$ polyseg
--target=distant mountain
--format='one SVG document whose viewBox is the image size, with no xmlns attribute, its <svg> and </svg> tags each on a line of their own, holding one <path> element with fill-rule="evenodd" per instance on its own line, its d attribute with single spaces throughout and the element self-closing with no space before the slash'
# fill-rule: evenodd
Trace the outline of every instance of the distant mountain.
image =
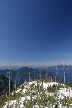
<svg viewBox="0 0 72 108">
<path fill-rule="evenodd" d="M 16 72 L 18 73 L 19 71 L 19 74 L 23 74 L 26 75 L 24 74 L 29 75 L 30 72 L 30 75 L 34 77 L 34 73 L 36 78 L 37 74 L 39 78 L 40 72 L 43 78 L 45 77 L 46 69 L 40 68 L 42 69 L 35 69 L 26 67 L 22 67 L 24 68 L 21 68 L 15 71 Z M 52 72 L 48 72 L 48 76 L 53 76 L 54 74 Z"/>
<path fill-rule="evenodd" d="M 45 80 L 46 76 L 46 69 L 35 69 L 27 67 L 23 67 L 17 70 L 11 70 L 11 81 L 12 81 L 18 85 L 22 84 L 25 80 L 25 78 L 28 82 L 29 78 L 30 75 L 30 79 L 35 79 L 33 78 L 37 79 L 38 78 L 39 80 L 40 76 L 40 71 L 41 73 L 41 78 L 44 78 Z M 5 70 L 0 70 L 0 73 L 4 75 L 4 76 L 8 78 L 7 74 L 8 70 L 7 69 Z M 51 72 L 53 71 L 48 71 L 48 76 L 46 77 L 52 77 L 55 75 Z"/>
<path fill-rule="evenodd" d="M 56 69 L 56 66 L 60 71 L 60 69 L 63 70 L 64 68 L 68 70 L 72 70 L 72 65 L 71 64 L 69 65 L 66 64 L 65 66 L 61 65 L 54 66 L 50 67 Z"/>
<path fill-rule="evenodd" d="M 13 71 L 11 67 L 11 81 L 17 84 L 18 85 L 22 84 L 25 80 L 28 81 L 29 81 L 29 77 L 30 75 L 30 79 L 34 80 L 32 79 L 36 78 L 35 79 L 39 78 L 37 79 L 41 78 L 40 77 L 45 79 L 46 77 L 46 72 L 46 68 L 40 67 L 42 68 L 38 68 L 34 69 L 36 68 L 26 67 L 20 67 L 22 68 L 18 68 L 16 71 L 16 69 L 14 70 Z M 55 81 L 56 71 L 56 67 L 58 68 L 58 77 L 61 77 L 62 82 L 64 79 L 64 69 L 63 65 L 57 65 L 59 66 L 55 66 L 49 67 L 48 68 L 48 76 L 47 77 L 52 77 Z M 66 79 L 66 81 L 72 81 L 72 65 L 65 65 Z M 4 75 L 7 79 L 8 77 L 7 75 L 8 69 L 4 70 L 0 70 L 0 74 Z M 41 77 L 40 75 L 41 72 Z"/>
</svg>

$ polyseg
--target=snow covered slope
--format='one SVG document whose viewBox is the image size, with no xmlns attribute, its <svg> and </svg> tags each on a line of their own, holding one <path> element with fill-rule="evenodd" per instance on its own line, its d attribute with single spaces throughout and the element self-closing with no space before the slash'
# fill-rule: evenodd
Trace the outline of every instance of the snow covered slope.
<svg viewBox="0 0 72 108">
<path fill-rule="evenodd" d="M 69 108 L 67 107 L 72 108 L 72 91 L 71 87 L 68 87 L 63 84 L 61 84 L 54 82 L 47 82 L 40 80 L 37 81 L 33 81 L 29 82 L 26 83 L 26 82 L 19 87 L 11 93 L 10 97 L 6 98 L 6 102 L 5 100 L 3 107 L 2 105 L 2 108 L 9 108 L 7 107 L 14 108 Z"/>
</svg>

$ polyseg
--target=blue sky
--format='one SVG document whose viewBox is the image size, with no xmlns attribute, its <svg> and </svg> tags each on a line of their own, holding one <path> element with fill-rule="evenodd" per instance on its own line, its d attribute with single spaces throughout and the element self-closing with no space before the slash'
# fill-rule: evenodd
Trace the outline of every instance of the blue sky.
<svg viewBox="0 0 72 108">
<path fill-rule="evenodd" d="M 1 0 L 0 3 L 0 65 L 9 65 L 9 64 L 11 61 L 12 65 L 55 65 L 58 63 L 60 64 L 62 60 L 62 56 L 64 56 L 67 63 L 72 63 L 72 1 L 70 0 Z"/>
</svg>

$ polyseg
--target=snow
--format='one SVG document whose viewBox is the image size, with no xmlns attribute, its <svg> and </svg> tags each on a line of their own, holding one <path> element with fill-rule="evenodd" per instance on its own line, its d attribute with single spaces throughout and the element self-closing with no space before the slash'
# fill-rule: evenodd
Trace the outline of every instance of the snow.
<svg viewBox="0 0 72 108">
<path fill-rule="evenodd" d="M 21 90 L 21 88 L 17 90 L 16 93 L 19 93 Z"/>
<path fill-rule="evenodd" d="M 43 81 L 43 86 L 46 90 L 48 86 L 49 88 L 51 85 L 51 88 L 54 84 L 57 85 L 59 84 L 55 82 L 50 82 L 44 83 Z"/>
<path fill-rule="evenodd" d="M 72 92 L 71 88 L 67 88 L 63 87 L 65 88 L 59 88 L 61 89 L 57 92 L 60 94 L 59 96 L 62 100 L 64 96 L 68 97 L 72 97 Z"/>
<path fill-rule="evenodd" d="M 21 95 L 23 94 L 24 96 L 21 96 L 20 95 L 19 99 L 15 100 L 11 100 L 9 104 L 10 106 L 14 106 L 12 107 L 15 108 L 15 104 L 17 103 L 17 105 L 19 101 L 19 103 L 18 107 L 21 108 L 25 108 L 23 102 L 24 104 L 24 100 L 25 101 L 31 100 L 31 92 L 34 93 L 37 92 L 33 90 L 31 91 L 30 86 L 33 84 L 35 84 L 34 87 L 34 89 L 36 85 L 37 87 L 37 81 L 31 81 L 26 84 L 23 84 L 24 88 L 25 89 L 22 89 L 20 88 L 15 91 L 17 93 L 21 93 Z M 57 93 L 58 97 L 57 96 L 58 99 L 59 107 L 62 108 L 62 106 L 59 101 L 59 100 L 64 98 L 66 96 L 67 97 L 71 97 L 72 99 L 72 92 L 71 87 L 66 88 L 65 85 L 66 84 L 61 84 L 61 86 L 64 86 L 58 90 L 57 89 Z M 54 82 L 46 82 L 48 83 L 43 82 L 43 88 L 45 90 L 48 88 L 46 87 L 52 87 L 53 85 L 57 85 L 58 87 L 58 83 Z M 46 91 L 45 92 L 45 93 L 48 98 L 49 95 L 52 96 L 55 94 L 50 92 Z M 37 99 L 37 95 L 36 94 L 32 96 L 32 100 Z M 8 102 L 5 102 L 5 105 L 1 108 L 7 108 L 8 106 Z M 39 108 L 39 106 L 37 105 L 33 105 L 33 108 Z M 26 96 L 27 95 L 24 95 L 25 94 L 28 92 L 29 89 L 30 93 L 30 94 Z M 41 87 L 42 83 L 42 82 L 38 82 L 38 85 L 39 83 Z M 42 90 L 39 95 L 39 91 L 38 94 L 39 97 L 40 95 L 41 93 L 42 95 Z M 55 108 L 55 107 L 51 105 L 51 107 L 49 108 Z M 12 92 L 12 95 L 14 95 L 14 92 Z M 49 107 L 45 107 L 43 108 L 47 108 Z M 38 98 L 42 99 L 41 98 L 41 97 Z M 20 87 L 22 87 L 21 85 Z M 71 103 L 70 105 L 72 105 Z"/>
<path fill-rule="evenodd" d="M 38 105 L 34 105 L 33 108 L 39 108 L 39 106 Z"/>
<path fill-rule="evenodd" d="M 25 97 L 21 97 L 20 99 L 20 103 L 24 101 L 25 99 Z"/>
<path fill-rule="evenodd" d="M 37 81 L 33 81 L 28 83 L 30 85 L 34 84 L 37 85 Z"/>
<path fill-rule="evenodd" d="M 28 90 L 24 89 L 20 92 L 23 94 Z"/>
<path fill-rule="evenodd" d="M 5 106 L 4 104 L 3 108 L 7 108 L 8 104 L 8 102 L 5 102 Z"/>
<path fill-rule="evenodd" d="M 30 100 L 31 99 L 30 96 L 26 96 L 25 98 L 26 100 Z"/>
</svg>

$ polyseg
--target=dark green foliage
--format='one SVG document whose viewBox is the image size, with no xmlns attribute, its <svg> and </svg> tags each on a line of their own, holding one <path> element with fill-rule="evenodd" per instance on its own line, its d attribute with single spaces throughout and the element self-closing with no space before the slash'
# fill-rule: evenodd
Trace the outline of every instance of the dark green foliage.
<svg viewBox="0 0 72 108">
<path fill-rule="evenodd" d="M 0 74 L 0 95 L 6 95 L 6 91 L 8 95 L 9 91 L 9 79 L 4 76 Z M 10 82 L 10 89 L 13 90 L 14 88 L 14 83 L 12 82 Z"/>
</svg>

